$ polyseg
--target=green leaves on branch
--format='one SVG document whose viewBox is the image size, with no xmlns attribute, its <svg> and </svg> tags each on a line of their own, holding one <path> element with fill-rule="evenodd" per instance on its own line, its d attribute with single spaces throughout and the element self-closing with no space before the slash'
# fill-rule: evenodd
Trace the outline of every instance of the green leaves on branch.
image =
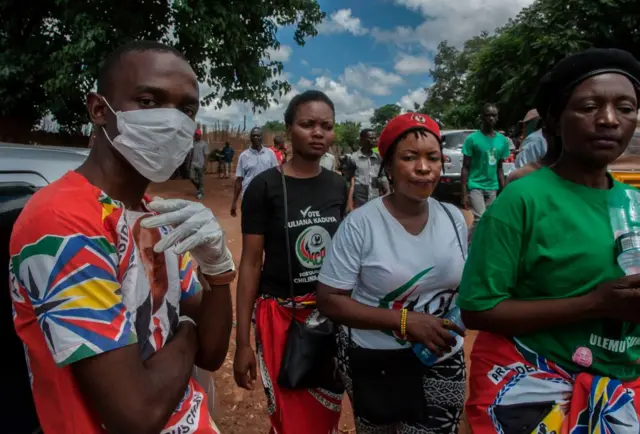
<svg viewBox="0 0 640 434">
<path fill-rule="evenodd" d="M 283 64 L 269 59 L 269 51 L 278 49 L 277 28 L 283 25 L 295 25 L 294 40 L 300 45 L 317 34 L 316 27 L 325 16 L 316 0 L 233 0 L 226 2 L 207 0 L 145 0 L 120 3 L 109 0 L 34 0 L 30 1 L 0 0 L 0 16 L 11 18 L 0 20 L 0 101 L 0 116 L 19 117 L 32 125 L 50 111 L 65 130 L 76 131 L 87 122 L 84 108 L 86 93 L 94 88 L 100 62 L 116 47 L 130 40 L 146 39 L 157 40 L 174 45 L 188 57 L 201 82 L 207 83 L 207 93 L 201 96 L 204 103 L 216 102 L 219 106 L 235 101 L 249 102 L 257 108 L 267 108 L 272 101 L 290 90 L 290 85 L 280 77 Z"/>
<path fill-rule="evenodd" d="M 286 125 L 281 121 L 269 121 L 265 123 L 263 127 L 263 131 L 267 132 L 276 133 L 285 133 L 286 131 Z"/>
<path fill-rule="evenodd" d="M 477 127 L 477 115 L 485 102 L 496 102 L 500 109 L 500 123 L 503 128 L 515 124 L 532 107 L 540 78 L 558 61 L 570 54 L 592 47 L 625 49 L 640 59 L 640 3 L 636 0 L 536 0 L 530 7 L 523 9 L 518 16 L 496 31 L 494 37 L 485 33 L 466 42 L 461 51 L 443 42 L 438 48 L 433 72 L 434 84 L 429 90 L 429 96 L 422 110 L 438 119 L 446 127 Z"/>
<path fill-rule="evenodd" d="M 370 119 L 371 124 L 374 131 L 379 135 L 390 120 L 401 113 L 402 109 L 399 105 L 395 104 L 388 104 L 375 109 L 373 115 Z"/>
<path fill-rule="evenodd" d="M 360 122 L 344 121 L 345 122 L 336 123 L 334 128 L 335 128 L 336 137 L 335 142 L 344 152 L 351 152 L 358 149 L 360 133 L 362 127 Z"/>
</svg>

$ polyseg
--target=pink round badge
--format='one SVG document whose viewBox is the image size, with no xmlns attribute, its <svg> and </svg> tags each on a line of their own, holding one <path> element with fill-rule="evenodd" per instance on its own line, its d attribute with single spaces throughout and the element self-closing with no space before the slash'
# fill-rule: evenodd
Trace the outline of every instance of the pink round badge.
<svg viewBox="0 0 640 434">
<path fill-rule="evenodd" d="M 587 368 L 591 366 L 593 362 L 593 358 L 592 353 L 590 349 L 586 347 L 577 348 L 572 357 L 573 362 L 580 366 Z"/>
</svg>

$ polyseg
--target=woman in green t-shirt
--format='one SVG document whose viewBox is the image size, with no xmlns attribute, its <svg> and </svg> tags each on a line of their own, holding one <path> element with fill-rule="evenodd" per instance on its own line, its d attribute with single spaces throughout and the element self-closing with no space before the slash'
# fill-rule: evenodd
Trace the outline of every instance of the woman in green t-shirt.
<svg viewBox="0 0 640 434">
<path fill-rule="evenodd" d="M 613 49 L 592 49 L 566 58 L 541 80 L 536 107 L 551 132 L 551 140 L 562 147 L 562 154 L 554 165 L 539 169 L 507 187 L 479 222 L 462 279 L 458 301 L 466 327 L 480 330 L 471 355 L 470 394 L 467 404 L 467 416 L 474 433 L 550 433 L 639 432 L 640 379 L 640 275 L 626 276 L 616 262 L 613 233 L 609 219 L 607 200 L 612 191 L 629 187 L 613 181 L 606 167 L 625 150 L 634 133 L 640 85 L 640 65 L 630 53 Z"/>
</svg>

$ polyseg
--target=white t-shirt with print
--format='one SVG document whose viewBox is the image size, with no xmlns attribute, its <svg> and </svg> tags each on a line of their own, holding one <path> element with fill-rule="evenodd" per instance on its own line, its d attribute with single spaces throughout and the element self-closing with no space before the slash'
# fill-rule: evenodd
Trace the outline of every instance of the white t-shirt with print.
<svg viewBox="0 0 640 434">
<path fill-rule="evenodd" d="M 383 202 L 383 198 L 378 198 L 350 213 L 340 226 L 324 261 L 318 280 L 327 286 L 352 292 L 351 297 L 357 301 L 368 306 L 399 310 L 405 307 L 414 311 L 423 311 L 441 318 L 454 304 L 464 265 L 464 258 L 452 223 L 443 206 L 452 213 L 466 258 L 467 244 L 467 230 L 463 214 L 453 205 L 443 204 L 432 198 L 428 198 L 429 216 L 427 224 L 419 235 L 411 235 L 389 212 Z M 409 347 L 410 343 L 402 340 L 397 332 L 352 329 L 352 339 L 358 346 L 371 349 L 399 349 Z M 459 351 L 462 346 L 463 338 L 457 336 L 457 344 L 446 357 Z"/>
</svg>

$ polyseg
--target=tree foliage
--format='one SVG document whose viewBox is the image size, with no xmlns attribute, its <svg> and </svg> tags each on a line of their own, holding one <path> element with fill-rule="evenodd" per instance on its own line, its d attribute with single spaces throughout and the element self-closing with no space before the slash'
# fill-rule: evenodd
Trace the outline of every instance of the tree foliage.
<svg viewBox="0 0 640 434">
<path fill-rule="evenodd" d="M 636 0 L 536 0 L 530 7 L 523 9 L 517 17 L 495 31 L 493 37 L 485 33 L 468 40 L 460 51 L 444 42 L 440 45 L 434 63 L 434 85 L 429 89 L 428 98 L 422 110 L 438 119 L 443 127 L 475 127 L 479 110 L 485 102 L 496 102 L 500 109 L 499 125 L 503 128 L 515 124 L 532 107 L 540 78 L 558 61 L 570 54 L 592 47 L 625 49 L 640 59 L 640 3 Z"/>
<path fill-rule="evenodd" d="M 325 17 L 316 0 L 236 0 L 230 3 L 207 0 L 144 0 L 125 2 L 109 0 L 0 0 L 0 73 L 0 116 L 22 119 L 30 127 L 49 111 L 65 130 L 77 130 L 86 122 L 84 103 L 86 93 L 94 88 L 100 62 L 116 47 L 130 40 L 145 39 L 157 40 L 174 45 L 188 57 L 201 82 L 207 83 L 210 92 L 201 96 L 205 104 L 217 99 L 219 104 L 241 101 L 253 103 L 257 108 L 266 108 L 274 98 L 290 89 L 290 85 L 279 77 L 283 67 L 282 63 L 268 59 L 269 50 L 278 49 L 277 28 L 282 25 L 295 25 L 294 41 L 302 46 L 307 38 L 317 35 L 316 26 Z"/>
<path fill-rule="evenodd" d="M 388 104 L 375 109 L 373 114 L 370 120 L 372 127 L 376 132 L 379 135 L 390 120 L 401 113 L 402 109 L 399 105 L 395 104 Z"/>
<path fill-rule="evenodd" d="M 486 31 L 465 42 L 461 50 L 449 45 L 447 41 L 442 41 L 439 45 L 434 61 L 434 67 L 430 72 L 435 82 L 427 91 L 428 97 L 420 111 L 432 117 L 444 127 L 459 127 L 473 119 L 477 114 L 471 114 L 471 118 L 468 117 L 474 108 L 467 106 L 465 99 L 467 94 L 467 76 L 472 58 L 492 39 Z"/>
<path fill-rule="evenodd" d="M 269 121 L 264 124 L 263 129 L 266 132 L 278 133 L 282 133 L 286 132 L 286 125 L 281 121 Z"/>
<path fill-rule="evenodd" d="M 358 148 L 360 132 L 362 128 L 360 122 L 345 121 L 340 123 L 336 123 L 335 127 L 336 138 L 335 142 L 343 151 L 350 152 Z"/>
<path fill-rule="evenodd" d="M 568 0 L 564 1 L 538 0 L 498 31 L 497 36 L 477 54 L 471 65 L 469 77 L 470 87 L 470 99 L 478 103 L 491 100 L 499 103 L 503 124 L 510 125 L 521 119 L 533 104 L 539 80 L 555 63 L 568 55 L 592 47 L 625 49 L 640 59 L 640 3 L 636 0 Z"/>
</svg>

